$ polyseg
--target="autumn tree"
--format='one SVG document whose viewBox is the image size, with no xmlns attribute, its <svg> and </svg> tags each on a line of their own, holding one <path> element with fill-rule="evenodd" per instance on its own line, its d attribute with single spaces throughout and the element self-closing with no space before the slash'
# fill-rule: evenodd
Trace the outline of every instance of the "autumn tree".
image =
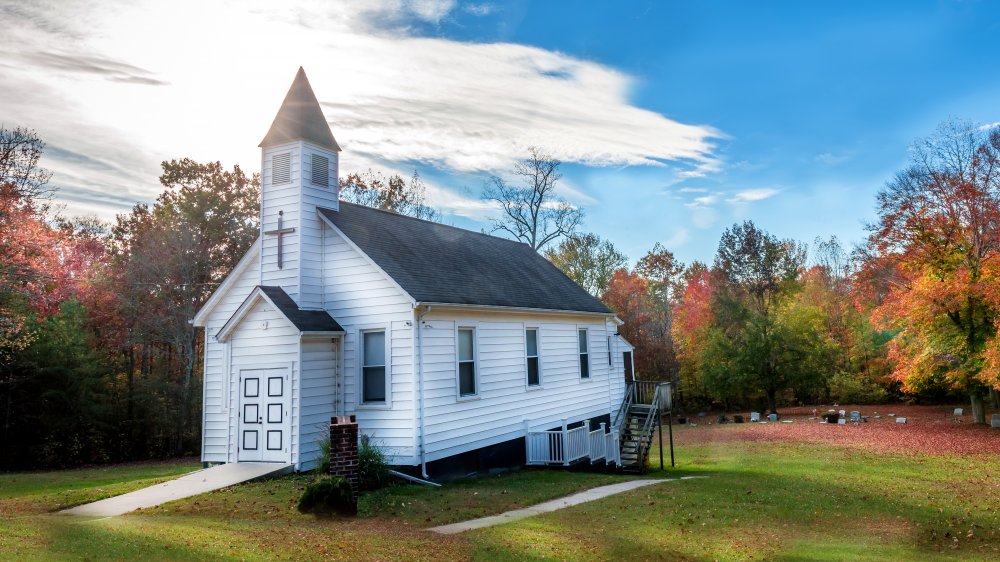
<svg viewBox="0 0 1000 562">
<path fill-rule="evenodd" d="M 0 128 L 0 183 L 5 184 L 10 192 L 7 196 L 18 200 L 38 204 L 38 199 L 50 193 L 48 182 L 52 173 L 38 165 L 43 153 L 45 144 L 33 130 L 20 127 L 14 129 Z"/>
<path fill-rule="evenodd" d="M 493 232 L 501 232 L 529 245 L 537 251 L 541 251 L 550 243 L 561 237 L 573 235 L 583 218 L 583 211 L 556 194 L 556 185 L 561 176 L 558 172 L 559 162 L 539 147 L 529 147 L 527 158 L 516 163 L 512 175 L 513 183 L 499 176 L 492 176 L 488 181 L 483 193 L 483 199 L 497 205 L 501 212 L 499 217 L 491 219 Z"/>
<path fill-rule="evenodd" d="M 677 365 L 671 331 L 672 309 L 673 305 L 672 290 L 677 284 L 677 275 L 684 269 L 671 253 L 658 243 L 638 261 L 632 271 L 622 268 L 615 272 L 601 296 L 602 301 L 625 323 L 618 330 L 635 348 L 634 359 L 637 377 L 647 380 L 668 380 L 676 383 Z"/>
<path fill-rule="evenodd" d="M 119 324 L 112 329 L 121 337 L 118 343 L 127 379 L 129 420 L 135 421 L 142 418 L 136 410 L 137 381 L 162 381 L 158 390 L 171 406 L 167 414 L 174 424 L 169 444 L 157 445 L 177 454 L 192 437 L 187 429 L 197 425 L 190 415 L 196 407 L 193 395 L 201 339 L 189 322 L 211 293 L 244 255 L 258 235 L 259 177 L 247 176 L 238 166 L 226 171 L 219 162 L 199 163 L 184 158 L 163 163 L 160 181 L 166 189 L 153 206 L 137 205 L 129 214 L 118 215 L 109 240 L 111 267 L 106 282 L 116 286 L 117 305 L 115 315 Z"/>
<path fill-rule="evenodd" d="M 1000 272 L 996 263 L 1000 240 L 1000 128 L 988 129 L 958 121 L 948 121 L 931 136 L 914 144 L 910 164 L 877 194 L 878 221 L 869 226 L 864 277 L 871 286 L 883 286 L 884 297 L 872 316 L 881 327 L 898 332 L 890 343 L 890 357 L 895 365 L 894 376 L 903 383 L 904 391 L 915 392 L 939 381 L 970 396 L 975 423 L 985 423 L 984 396 L 990 388 L 1000 388 L 1000 344 L 996 336 L 997 313 L 1000 308 Z"/>
<path fill-rule="evenodd" d="M 718 332 L 712 340 L 716 345 L 707 352 L 728 360 L 714 366 L 706 375 L 707 384 L 725 392 L 735 381 L 742 388 L 763 392 L 769 411 L 776 412 L 778 393 L 804 383 L 796 377 L 808 374 L 793 364 L 806 349 L 793 338 L 794 333 L 778 321 L 778 312 L 783 300 L 794 290 L 799 271 L 805 261 L 805 249 L 794 241 L 777 239 L 749 222 L 732 226 L 723 233 L 713 268 L 719 279 L 713 301 L 713 312 Z"/>
<path fill-rule="evenodd" d="M 415 170 L 408 183 L 401 175 L 394 174 L 387 178 L 380 172 L 369 170 L 363 173 L 352 173 L 339 180 L 340 198 L 349 202 L 426 220 L 440 221 L 440 213 L 426 204 L 426 186 Z"/>
<path fill-rule="evenodd" d="M 695 262 L 685 270 L 676 303 L 673 310 L 673 321 L 671 325 L 671 335 L 679 368 L 677 394 L 682 401 L 695 400 L 707 397 L 708 393 L 703 384 L 702 373 L 706 370 L 702 360 L 709 359 L 706 349 L 715 319 L 712 309 L 714 294 L 712 276 L 708 268 L 699 262 Z"/>
<path fill-rule="evenodd" d="M 624 322 L 618 329 L 622 336 L 634 346 L 635 375 L 637 379 L 650 380 L 666 380 L 670 377 L 672 355 L 669 348 L 669 341 L 657 336 L 662 330 L 658 324 L 660 320 L 650 299 L 649 282 L 639 274 L 620 268 L 612 277 L 600 299 Z"/>
<path fill-rule="evenodd" d="M 618 251 L 610 241 L 601 238 L 595 234 L 578 234 L 564 238 L 556 248 L 547 248 L 544 253 L 545 257 L 579 285 L 595 296 L 600 296 L 607 288 L 614 273 L 627 265 L 627 257 Z"/>
</svg>

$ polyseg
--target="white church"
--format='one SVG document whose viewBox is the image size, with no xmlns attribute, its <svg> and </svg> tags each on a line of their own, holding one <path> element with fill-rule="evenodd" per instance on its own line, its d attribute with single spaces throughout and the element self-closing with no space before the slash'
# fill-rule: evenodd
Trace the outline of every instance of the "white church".
<svg viewBox="0 0 1000 562">
<path fill-rule="evenodd" d="M 626 390 L 625 371 L 631 372 L 631 346 L 617 334 L 620 323 L 613 313 L 526 244 L 339 201 L 338 187 L 338 146 L 303 70 L 299 71 L 262 143 L 260 237 L 193 320 L 205 332 L 202 461 L 207 465 L 253 461 L 291 464 L 297 470 L 315 469 L 332 416 L 355 415 L 361 432 L 378 445 L 399 469 L 432 478 L 525 463 L 526 433 L 597 420 L 608 422 L 618 413 Z"/>
</svg>

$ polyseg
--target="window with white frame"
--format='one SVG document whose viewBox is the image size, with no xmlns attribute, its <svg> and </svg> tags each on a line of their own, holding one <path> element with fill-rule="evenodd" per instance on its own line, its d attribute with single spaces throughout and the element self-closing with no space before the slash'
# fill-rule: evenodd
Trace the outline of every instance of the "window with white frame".
<svg viewBox="0 0 1000 562">
<path fill-rule="evenodd" d="M 457 333 L 458 339 L 458 375 L 459 397 L 473 396 L 477 394 L 477 383 L 475 353 L 475 328 L 459 328 Z"/>
<path fill-rule="evenodd" d="M 387 392 L 386 371 L 385 330 L 362 332 L 362 403 L 367 404 L 385 404 Z"/>
<path fill-rule="evenodd" d="M 540 370 L 539 353 L 538 328 L 526 328 L 525 332 L 526 354 L 527 386 L 540 386 Z"/>
<path fill-rule="evenodd" d="M 580 377 L 583 379 L 590 379 L 590 374 L 589 352 L 588 343 L 588 329 L 579 329 L 578 332 L 579 352 L 580 370 Z"/>
</svg>

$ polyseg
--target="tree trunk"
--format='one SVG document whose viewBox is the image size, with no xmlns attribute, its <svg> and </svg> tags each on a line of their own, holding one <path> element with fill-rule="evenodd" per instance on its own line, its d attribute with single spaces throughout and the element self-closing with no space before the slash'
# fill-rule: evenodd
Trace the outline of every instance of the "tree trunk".
<svg viewBox="0 0 1000 562">
<path fill-rule="evenodd" d="M 976 424 L 986 424 L 985 411 L 985 405 L 981 393 L 976 390 L 971 390 L 970 394 L 973 418 L 973 422 Z"/>
<path fill-rule="evenodd" d="M 991 407 L 995 410 L 1000 410 L 1000 392 L 995 388 L 990 388 L 989 394 L 991 403 Z"/>
<path fill-rule="evenodd" d="M 769 413 L 777 414 L 776 403 L 776 390 L 767 390 L 767 404 Z"/>
</svg>

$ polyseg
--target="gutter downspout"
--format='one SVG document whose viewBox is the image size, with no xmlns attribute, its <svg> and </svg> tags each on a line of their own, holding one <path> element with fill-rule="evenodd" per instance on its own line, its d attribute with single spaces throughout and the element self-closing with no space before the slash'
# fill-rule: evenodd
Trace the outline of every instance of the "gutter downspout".
<svg viewBox="0 0 1000 562">
<path fill-rule="evenodd" d="M 426 469 L 425 442 L 424 389 L 423 381 L 422 354 L 422 336 L 423 320 L 424 316 L 432 310 L 432 306 L 427 306 L 423 312 L 419 312 L 419 304 L 417 307 L 415 327 L 417 334 L 416 342 L 417 346 L 416 354 L 417 378 L 417 391 L 419 403 L 419 441 L 421 468 L 421 474 L 424 479 L 429 479 Z"/>
</svg>

